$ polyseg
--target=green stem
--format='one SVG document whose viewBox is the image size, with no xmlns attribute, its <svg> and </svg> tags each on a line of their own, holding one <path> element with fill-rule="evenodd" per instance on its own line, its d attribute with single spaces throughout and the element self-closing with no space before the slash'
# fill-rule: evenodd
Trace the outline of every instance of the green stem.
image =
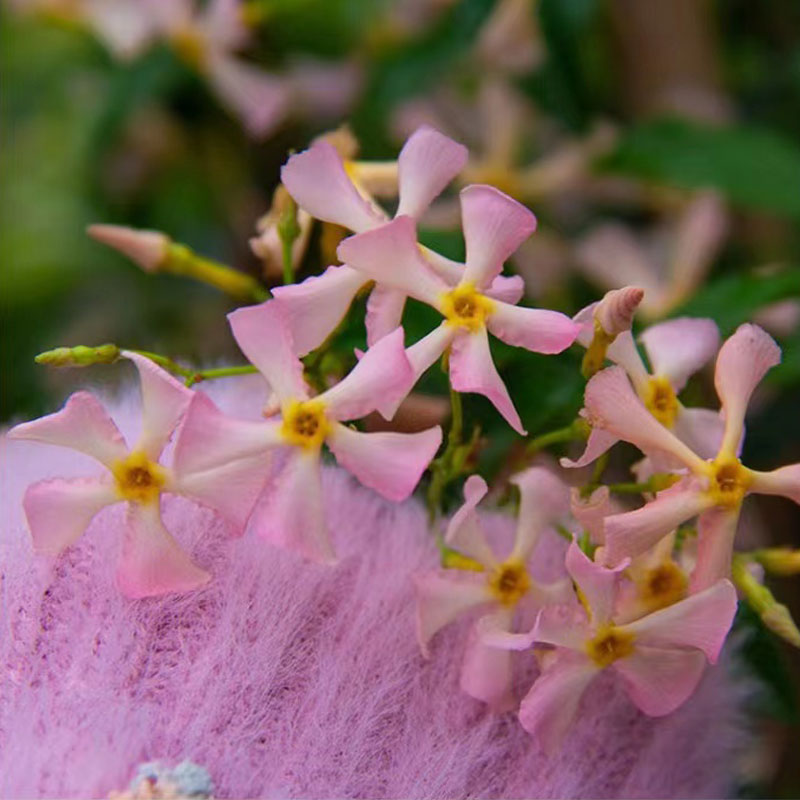
<svg viewBox="0 0 800 800">
<path fill-rule="evenodd" d="M 532 439 L 527 443 L 526 450 L 526 455 L 531 456 L 553 444 L 581 440 L 585 441 L 588 437 L 590 430 L 587 422 L 579 417 L 567 426 L 540 435 Z"/>
<path fill-rule="evenodd" d="M 451 413 L 451 421 L 446 448 L 442 455 L 431 464 L 432 479 L 427 492 L 427 501 L 429 522 L 432 526 L 441 509 L 443 493 L 446 487 L 463 469 L 463 459 L 458 457 L 458 452 L 462 445 L 463 425 L 463 409 L 460 394 L 454 390 L 451 384 L 450 389 Z"/>
<path fill-rule="evenodd" d="M 197 370 L 183 366 L 170 358 L 159 354 L 146 351 L 132 349 L 131 352 L 135 352 L 148 358 L 168 371 L 185 378 L 184 383 L 189 387 L 206 380 L 257 373 L 257 369 L 251 365 L 225 367 Z"/>
<path fill-rule="evenodd" d="M 282 211 L 277 224 L 277 230 L 281 243 L 283 278 L 284 285 L 292 284 L 294 280 L 293 249 L 294 243 L 301 234 L 301 230 L 297 220 L 297 205 L 287 192 L 285 196 L 285 207 Z"/>
</svg>

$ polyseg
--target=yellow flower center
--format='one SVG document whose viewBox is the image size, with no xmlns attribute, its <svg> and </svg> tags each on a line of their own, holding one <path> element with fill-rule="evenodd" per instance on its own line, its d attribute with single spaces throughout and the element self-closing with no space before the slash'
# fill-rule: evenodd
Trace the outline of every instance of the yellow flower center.
<svg viewBox="0 0 800 800">
<path fill-rule="evenodd" d="M 126 500 L 145 504 L 157 501 L 161 490 L 165 484 L 167 475 L 166 470 L 158 464 L 152 461 L 142 452 L 137 451 L 130 454 L 126 459 L 116 462 L 112 468 L 112 473 L 115 479 L 118 493 Z"/>
<path fill-rule="evenodd" d="M 462 284 L 441 296 L 442 312 L 449 324 L 467 329 L 471 332 L 476 332 L 484 326 L 486 318 L 494 311 L 494 303 L 484 295 L 477 291 L 472 284 Z"/>
<path fill-rule="evenodd" d="M 672 428 L 678 412 L 679 405 L 672 386 L 666 378 L 657 376 L 650 379 L 646 388 L 643 400 L 647 408 L 656 419 L 667 428 Z"/>
<path fill-rule="evenodd" d="M 284 409 L 281 433 L 288 443 L 297 446 L 308 448 L 319 448 L 329 432 L 329 426 L 324 409 L 324 403 L 318 400 L 309 400 L 307 401 L 293 401 Z"/>
<path fill-rule="evenodd" d="M 687 586 L 687 578 L 683 571 L 672 561 L 668 561 L 647 571 L 637 583 L 641 599 L 650 612 L 669 606 L 685 597 Z"/>
<path fill-rule="evenodd" d="M 586 651 L 591 660 L 599 667 L 604 668 L 621 658 L 628 656 L 633 652 L 635 636 L 631 633 L 611 625 L 600 628 L 594 638 L 586 642 Z"/>
<path fill-rule="evenodd" d="M 742 465 L 740 461 L 735 459 L 718 459 L 711 464 L 711 479 L 708 491 L 716 504 L 720 506 L 735 508 L 741 503 L 752 481 L 750 471 Z"/>
<path fill-rule="evenodd" d="M 192 28 L 186 27 L 174 33 L 171 37 L 171 43 L 179 58 L 195 70 L 202 71 L 205 65 L 206 51 L 206 45 L 201 36 Z"/>
<path fill-rule="evenodd" d="M 531 585 L 531 580 L 523 563 L 518 561 L 507 561 L 497 567 L 488 579 L 488 585 L 491 592 L 498 601 L 505 606 L 513 606 L 527 593 Z"/>
</svg>

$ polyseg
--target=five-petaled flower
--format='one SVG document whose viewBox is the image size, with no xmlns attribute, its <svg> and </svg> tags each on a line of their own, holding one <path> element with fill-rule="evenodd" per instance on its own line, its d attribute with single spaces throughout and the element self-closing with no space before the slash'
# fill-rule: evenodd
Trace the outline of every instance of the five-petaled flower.
<svg viewBox="0 0 800 800">
<path fill-rule="evenodd" d="M 333 562 L 335 558 L 325 520 L 321 482 L 321 446 L 325 442 L 339 462 L 364 484 L 391 500 L 400 501 L 409 496 L 441 443 L 441 429 L 437 426 L 419 433 L 363 433 L 341 423 L 399 403 L 409 390 L 412 372 L 404 350 L 402 329 L 394 330 L 371 347 L 343 381 L 312 398 L 304 381 L 302 364 L 296 356 L 283 309 L 273 299 L 261 305 L 238 309 L 229 315 L 230 324 L 240 348 L 266 379 L 278 401 L 281 416 L 257 422 L 232 419 L 219 412 L 210 401 L 194 405 L 188 413 L 176 445 L 175 462 L 185 469 L 202 470 L 281 449 L 289 451 L 274 487 L 268 491 L 267 502 L 257 504 L 249 525 L 268 541 L 318 561 Z"/>
<path fill-rule="evenodd" d="M 175 464 L 172 469 L 160 463 L 161 454 L 179 422 L 190 407 L 203 400 L 142 355 L 123 350 L 123 355 L 133 361 L 141 375 L 143 431 L 134 447 L 128 448 L 120 431 L 95 396 L 85 391 L 72 394 L 62 411 L 19 425 L 9 431 L 10 438 L 27 439 L 71 448 L 91 456 L 107 468 L 108 474 L 98 478 L 44 480 L 29 487 L 23 502 L 36 552 L 56 556 L 80 537 L 93 517 L 104 507 L 123 501 L 128 503 L 121 560 L 116 574 L 121 591 L 132 598 L 192 590 L 206 583 L 211 576 L 193 563 L 161 522 L 160 499 L 162 494 L 181 494 L 215 509 L 237 529 L 241 529 L 266 480 L 266 469 L 250 460 L 234 464 L 221 464 L 212 469 L 181 469 Z"/>
<path fill-rule="evenodd" d="M 748 493 L 783 495 L 800 504 L 800 464 L 789 465 L 769 472 L 762 472 L 745 468 L 738 458 L 744 434 L 744 418 L 750 397 L 766 372 L 780 361 L 780 348 L 760 327 L 745 323 L 721 347 L 716 363 L 715 386 L 722 405 L 724 433 L 716 455 L 708 461 L 684 443 L 653 416 L 634 392 L 624 372 L 618 366 L 606 369 L 594 376 L 587 385 L 585 403 L 592 425 L 649 452 L 660 452 L 672 457 L 688 469 L 688 475 L 640 509 L 607 517 L 604 526 L 606 563 L 613 564 L 642 553 L 685 521 L 699 515 L 699 535 L 697 561 L 692 577 L 691 590 L 698 591 L 729 575 L 733 543 L 742 501 Z"/>
<path fill-rule="evenodd" d="M 353 180 L 346 165 L 332 144 L 320 139 L 307 150 L 291 157 L 282 170 L 283 183 L 300 207 L 315 217 L 358 233 L 378 228 L 389 221 L 389 216 L 371 200 Z M 368 277 L 346 265 L 330 266 L 323 275 L 309 278 L 299 284 L 275 288 L 274 296 L 285 308 L 298 354 L 302 355 L 321 345 L 343 318 L 356 294 L 370 282 Z M 398 157 L 398 216 L 407 215 L 418 221 L 435 197 L 439 195 L 462 168 L 467 158 L 466 148 L 430 127 L 422 126 L 409 137 Z M 368 343 L 372 344 L 400 325 L 407 294 L 388 283 L 377 281 L 369 296 L 366 320 Z M 523 286 L 520 278 L 498 276 L 487 291 L 490 297 L 515 302 L 522 298 Z M 430 267 L 449 281 L 458 282 L 462 266 L 428 249 L 424 249 L 424 256 Z"/>
<path fill-rule="evenodd" d="M 522 423 L 505 386 L 494 365 L 489 347 L 488 331 L 507 343 L 535 352 L 551 354 L 561 352 L 575 340 L 581 327 L 560 312 L 520 307 L 493 297 L 489 290 L 501 272 L 504 262 L 535 229 L 535 216 L 521 204 L 490 186 L 473 185 L 460 192 L 463 230 L 466 244 L 466 263 L 455 279 L 436 274 L 418 247 L 414 219 L 402 215 L 379 228 L 345 239 L 338 249 L 340 258 L 365 275 L 435 308 L 445 318 L 440 326 L 408 349 L 409 358 L 417 377 L 449 348 L 449 368 L 451 385 L 456 391 L 480 393 L 487 397 L 515 430 L 524 435 Z"/>
<path fill-rule="evenodd" d="M 701 318 L 679 318 L 647 327 L 640 337 L 653 372 L 648 371 L 639 353 L 630 329 L 619 332 L 608 346 L 605 356 L 626 371 L 640 399 L 655 418 L 704 458 L 712 456 L 717 450 L 722 437 L 723 423 L 719 414 L 711 409 L 684 407 L 677 398 L 691 375 L 698 371 L 713 357 L 719 345 L 719 332 L 713 320 Z M 594 425 L 585 451 L 577 461 L 562 459 L 562 465 L 568 467 L 582 467 L 592 462 L 622 438 L 609 429 Z M 601 301 L 585 308 L 573 318 L 583 326 L 578 342 L 589 348 L 592 337 L 594 314 Z"/>
<path fill-rule="evenodd" d="M 611 668 L 621 677 L 628 695 L 637 707 L 650 716 L 670 714 L 690 697 L 702 676 L 706 660 L 715 664 L 737 608 L 736 589 L 724 578 L 701 592 L 627 624 L 619 624 L 615 619 L 615 605 L 619 573 L 628 563 L 611 570 L 593 562 L 573 542 L 567 553 L 566 566 L 578 589 L 581 604 L 548 606 L 540 611 L 532 631 L 527 634 L 511 634 L 498 629 L 483 628 L 485 644 L 503 649 L 524 650 L 536 643 L 555 647 L 543 654 L 541 673 L 520 705 L 519 717 L 523 727 L 539 739 L 545 748 L 552 750 L 560 743 L 578 710 L 580 699 L 592 680 L 604 669 Z"/>
<path fill-rule="evenodd" d="M 536 580 L 529 572 L 529 561 L 541 534 L 568 511 L 569 503 L 568 488 L 555 476 L 543 467 L 532 467 L 511 480 L 520 490 L 520 505 L 515 540 L 507 558 L 499 559 L 487 541 L 476 512 L 476 506 L 487 493 L 487 484 L 476 474 L 467 479 L 464 488 L 465 502 L 449 521 L 445 542 L 464 556 L 463 571 L 456 569 L 427 573 L 417 577 L 417 631 L 421 649 L 427 655 L 429 642 L 436 632 L 464 612 L 477 607 L 484 607 L 488 613 L 481 617 L 471 631 L 462 666 L 461 687 L 465 692 L 497 709 L 512 707 L 510 652 L 486 646 L 480 638 L 480 628 L 487 623 L 498 629 L 510 631 L 516 618 L 527 613 L 529 626 L 535 612 L 547 604 L 565 602 L 572 596 L 572 585 L 567 578 L 547 584 Z"/>
</svg>

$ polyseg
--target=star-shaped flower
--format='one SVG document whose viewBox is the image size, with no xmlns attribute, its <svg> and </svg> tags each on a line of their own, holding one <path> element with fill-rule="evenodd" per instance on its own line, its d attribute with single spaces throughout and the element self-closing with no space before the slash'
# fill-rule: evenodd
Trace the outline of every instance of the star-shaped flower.
<svg viewBox="0 0 800 800">
<path fill-rule="evenodd" d="M 259 423 L 224 417 L 210 402 L 195 405 L 188 413 L 176 446 L 175 462 L 187 470 L 211 469 L 247 457 L 260 457 L 265 463 L 270 452 L 283 449 L 287 456 L 266 501 L 257 505 L 249 525 L 268 541 L 318 561 L 333 562 L 335 558 L 326 525 L 321 483 L 321 446 L 326 443 L 339 462 L 363 483 L 390 500 L 401 501 L 412 492 L 441 442 L 441 429 L 437 426 L 416 434 L 385 432 L 364 434 L 342 423 L 400 403 L 410 387 L 411 367 L 405 355 L 402 329 L 397 329 L 372 346 L 344 379 L 320 395 L 310 397 L 282 307 L 272 300 L 260 305 L 238 309 L 227 317 L 240 348 L 268 382 L 280 406 L 280 415 Z"/>
<path fill-rule="evenodd" d="M 489 288 L 500 274 L 505 261 L 535 229 L 535 216 L 522 205 L 490 186 L 475 185 L 465 188 L 460 194 L 463 228 L 466 245 L 466 262 L 456 278 L 447 279 L 434 271 L 419 249 L 414 219 L 402 215 L 379 228 L 345 239 L 339 247 L 340 258 L 365 275 L 435 308 L 445 318 L 440 326 L 408 349 L 408 356 L 418 377 L 444 352 L 450 350 L 449 366 L 451 386 L 457 391 L 480 393 L 487 397 L 517 432 L 524 434 L 522 424 L 505 386 L 494 365 L 489 348 L 488 331 L 507 343 L 541 353 L 560 353 L 574 341 L 581 326 L 559 312 L 520 307 L 498 299 L 489 292 Z"/>
<path fill-rule="evenodd" d="M 744 418 L 751 395 L 766 372 L 780 361 L 780 348 L 760 327 L 745 323 L 722 345 L 716 361 L 715 386 L 721 401 L 725 430 L 715 458 L 706 460 L 658 421 L 635 394 L 625 373 L 618 367 L 606 369 L 594 376 L 587 385 L 585 403 L 591 424 L 648 452 L 660 452 L 671 456 L 688 469 L 688 475 L 678 483 L 657 495 L 656 499 L 637 510 L 607 517 L 604 525 L 607 563 L 614 564 L 642 553 L 685 521 L 700 514 L 697 562 L 692 578 L 692 590 L 697 591 L 730 574 L 732 548 L 742 501 L 750 493 L 783 495 L 800 504 L 800 464 L 785 466 L 767 473 L 745 468 L 738 457 L 744 433 Z"/>
<path fill-rule="evenodd" d="M 622 680 L 629 697 L 638 708 L 650 716 L 663 716 L 677 709 L 692 695 L 702 676 L 706 661 L 716 663 L 737 608 L 736 590 L 728 580 L 720 580 L 702 592 L 627 624 L 617 624 L 614 612 L 619 571 L 626 565 L 610 570 L 592 562 L 574 542 L 567 553 L 566 567 L 580 591 L 581 605 L 549 606 L 540 612 L 530 634 L 511 634 L 501 631 L 484 629 L 484 642 L 492 646 L 517 650 L 526 649 L 536 643 L 550 645 L 556 648 L 543 655 L 543 670 L 520 705 L 519 717 L 523 727 L 541 741 L 545 748 L 552 750 L 561 742 L 578 710 L 581 697 L 598 674 L 607 668 L 613 669 Z"/>
<path fill-rule="evenodd" d="M 92 457 L 108 468 L 108 474 L 99 478 L 61 479 L 44 480 L 29 487 L 23 503 L 36 552 L 56 556 L 80 537 L 93 517 L 105 506 L 127 501 L 127 512 L 122 553 L 116 576 L 122 592 L 133 598 L 194 589 L 209 581 L 209 574 L 194 564 L 161 522 L 160 501 L 162 494 L 181 494 L 215 509 L 238 529 L 242 529 L 266 479 L 266 469 L 250 461 L 198 470 L 168 467 L 160 463 L 161 454 L 184 413 L 202 400 L 147 358 L 124 350 L 122 354 L 135 363 L 140 375 L 143 401 L 142 434 L 131 449 L 101 403 L 89 392 L 74 393 L 61 411 L 12 428 L 7 436 L 73 448 Z"/>
<path fill-rule="evenodd" d="M 545 468 L 532 467 L 511 480 L 519 489 L 521 499 L 516 533 L 511 552 L 505 559 L 498 558 L 486 538 L 475 509 L 488 491 L 486 483 L 477 475 L 470 476 L 464 486 L 465 502 L 450 520 L 445 538 L 446 544 L 465 556 L 465 571 L 450 569 L 423 574 L 416 579 L 418 606 L 417 623 L 418 637 L 423 653 L 428 654 L 428 643 L 437 631 L 468 610 L 482 606 L 486 611 L 473 628 L 465 652 L 461 676 L 461 687 L 465 692 L 499 710 L 511 706 L 511 653 L 484 645 L 479 634 L 482 626 L 488 624 L 497 629 L 511 631 L 516 616 L 534 613 L 547 604 L 565 602 L 572 597 L 571 583 L 566 579 L 547 584 L 538 581 L 529 574 L 529 561 L 541 534 L 568 510 L 568 488 Z"/>
<path fill-rule="evenodd" d="M 318 140 L 307 150 L 291 157 L 282 170 L 282 181 L 299 206 L 315 218 L 339 225 L 358 234 L 384 225 L 390 218 L 354 181 L 348 167 L 330 141 Z M 323 275 L 309 278 L 299 284 L 275 288 L 274 297 L 285 307 L 299 356 L 321 345 L 343 318 L 357 292 L 370 282 L 363 274 L 346 265 L 329 267 Z M 406 215 L 419 220 L 434 198 L 439 195 L 462 168 L 467 158 L 466 148 L 430 127 L 422 126 L 409 137 L 398 157 L 398 198 L 397 216 Z M 400 324 L 406 298 L 404 293 L 379 281 L 369 295 L 366 323 L 369 343 L 373 343 Z M 500 278 L 491 285 L 490 294 L 498 299 L 507 299 L 514 303 L 521 297 L 523 287 L 520 278 Z M 462 270 L 460 265 L 425 248 L 425 257 L 434 270 L 456 283 Z"/>
</svg>

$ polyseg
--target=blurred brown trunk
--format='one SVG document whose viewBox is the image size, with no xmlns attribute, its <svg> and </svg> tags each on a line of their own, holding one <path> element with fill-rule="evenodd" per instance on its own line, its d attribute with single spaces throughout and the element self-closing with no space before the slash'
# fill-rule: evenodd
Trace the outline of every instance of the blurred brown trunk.
<svg viewBox="0 0 800 800">
<path fill-rule="evenodd" d="M 723 122 L 731 118 L 732 107 L 722 85 L 714 11 L 712 0 L 609 0 L 608 4 L 621 64 L 623 100 L 633 116 L 638 117 L 669 113 L 712 122 Z"/>
</svg>

